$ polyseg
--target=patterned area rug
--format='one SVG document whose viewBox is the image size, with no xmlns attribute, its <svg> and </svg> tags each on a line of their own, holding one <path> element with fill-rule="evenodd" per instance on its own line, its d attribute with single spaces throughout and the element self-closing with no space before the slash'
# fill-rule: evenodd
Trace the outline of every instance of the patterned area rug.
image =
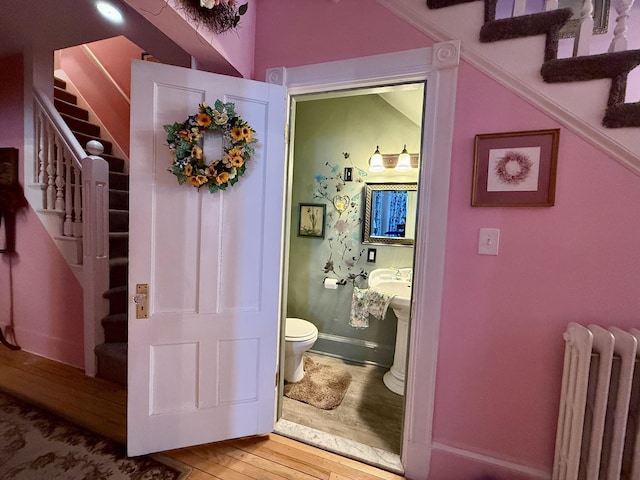
<svg viewBox="0 0 640 480">
<path fill-rule="evenodd" d="M 304 364 L 305 375 L 300 382 L 290 383 L 286 383 L 284 387 L 284 395 L 292 399 L 304 402 L 324 410 L 332 410 L 339 406 L 344 398 L 351 381 L 351 374 L 345 370 L 332 366 L 314 362 L 311 358 L 306 356 L 303 358 Z"/>
<path fill-rule="evenodd" d="M 125 447 L 115 442 L 76 426 L 60 418 L 0 392 L 0 478 L 4 480 L 45 480 L 55 479 L 110 480 L 175 480 L 187 478 L 188 473 L 172 466 L 166 465 L 149 457 L 127 458 Z"/>
</svg>

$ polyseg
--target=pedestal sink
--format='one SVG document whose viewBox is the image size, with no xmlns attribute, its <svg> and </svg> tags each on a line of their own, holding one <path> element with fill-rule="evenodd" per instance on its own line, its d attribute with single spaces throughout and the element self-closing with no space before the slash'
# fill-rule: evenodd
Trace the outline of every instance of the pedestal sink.
<svg viewBox="0 0 640 480">
<path fill-rule="evenodd" d="M 369 276 L 369 288 L 392 295 L 390 306 L 393 310 L 397 318 L 397 330 L 393 364 L 391 368 L 383 377 L 384 384 L 393 392 L 400 395 L 404 395 L 408 333 L 408 322 L 410 313 L 411 297 L 411 282 L 412 272 L 411 268 L 395 269 L 383 268 L 372 271 Z"/>
</svg>

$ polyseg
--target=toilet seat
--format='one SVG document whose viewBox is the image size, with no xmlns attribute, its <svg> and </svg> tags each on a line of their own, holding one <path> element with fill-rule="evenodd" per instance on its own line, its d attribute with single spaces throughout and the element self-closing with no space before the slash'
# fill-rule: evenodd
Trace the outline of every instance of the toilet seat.
<svg viewBox="0 0 640 480">
<path fill-rule="evenodd" d="M 318 332 L 317 328 L 311 322 L 297 318 L 287 318 L 285 324 L 285 340 L 287 341 L 296 342 L 307 341 L 317 336 Z"/>
</svg>

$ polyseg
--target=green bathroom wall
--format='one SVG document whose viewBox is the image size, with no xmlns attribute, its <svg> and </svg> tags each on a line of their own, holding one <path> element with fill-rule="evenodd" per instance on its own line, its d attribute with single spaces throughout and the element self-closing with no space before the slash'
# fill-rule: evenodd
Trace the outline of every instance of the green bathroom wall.
<svg viewBox="0 0 640 480">
<path fill-rule="evenodd" d="M 389 170 L 379 173 L 368 172 L 368 160 L 378 144 L 382 154 L 399 153 L 406 142 L 408 152 L 420 152 L 421 129 L 379 96 L 371 94 L 325 99 L 309 100 L 299 99 L 296 104 L 292 191 L 292 206 L 287 301 L 287 316 L 303 318 L 315 324 L 321 335 L 312 350 L 355 361 L 390 366 L 393 359 L 396 325 L 395 316 L 390 308 L 384 320 L 370 319 L 369 328 L 359 329 L 349 326 L 353 285 L 352 280 L 334 290 L 324 289 L 323 278 L 344 278 L 384 267 L 412 267 L 414 247 L 406 246 L 361 244 L 365 182 L 417 182 L 418 169 L 404 174 Z M 298 236 L 300 203 L 325 205 L 325 238 Z M 350 197 L 349 208 L 340 215 L 331 201 L 337 195 Z M 367 248 L 376 248 L 376 263 L 367 262 Z M 352 167 L 352 182 L 344 181 L 344 167 Z M 367 288 L 366 280 L 356 278 L 356 286 Z"/>
</svg>

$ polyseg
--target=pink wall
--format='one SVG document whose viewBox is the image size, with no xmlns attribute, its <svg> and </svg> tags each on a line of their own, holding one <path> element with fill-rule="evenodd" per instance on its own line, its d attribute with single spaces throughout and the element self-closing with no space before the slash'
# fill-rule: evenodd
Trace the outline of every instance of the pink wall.
<svg viewBox="0 0 640 480">
<path fill-rule="evenodd" d="M 640 179 L 566 129 L 464 62 L 460 69 L 451 183 L 446 268 L 437 380 L 434 440 L 461 448 L 506 458 L 549 471 L 553 456 L 564 343 L 561 335 L 569 321 L 626 327 L 638 326 L 640 271 L 640 254 L 636 247 L 640 232 L 635 206 L 640 200 Z M 549 208 L 470 208 L 470 199 L 474 134 L 537 129 L 561 128 L 558 162 L 556 206 Z M 476 255 L 478 228 L 493 227 L 501 229 L 500 254 L 496 257 Z"/>
<path fill-rule="evenodd" d="M 424 47 L 431 46 L 434 42 L 375 2 L 360 0 L 342 0 L 334 2 L 328 0 L 305 2 L 293 0 L 261 0 L 257 6 L 255 78 L 264 81 L 266 68 L 285 66 L 290 67 Z"/>
<path fill-rule="evenodd" d="M 116 82 L 115 85 L 81 46 L 73 47 L 65 49 L 60 52 L 60 67 L 79 91 L 123 151 L 128 157 L 130 136 L 129 127 L 130 66 L 132 59 L 140 59 L 142 50 L 124 37 L 115 37 L 110 39 L 92 43 L 88 45 L 91 50 Z M 127 95 L 127 99 L 118 91 L 117 84 Z"/>
<path fill-rule="evenodd" d="M 444 291 L 437 376 L 434 433 L 434 442 L 546 472 L 551 472 L 562 368 L 563 344 L 562 333 L 569 321 L 640 327 L 637 314 L 640 309 L 640 252 L 637 248 L 640 231 L 636 205 L 640 204 L 640 179 L 595 148 L 463 61 L 460 67 L 454 136 Z M 295 0 L 262 0 L 256 30 L 256 76 L 263 79 L 265 67 L 300 65 L 426 46 L 433 43 L 389 14 L 383 7 L 363 0 L 305 2 L 303 7 Z M 474 136 L 478 133 L 561 128 L 556 203 L 552 208 L 470 208 Z M 490 473 L 501 479 L 531 478 L 436 449 L 432 458 L 431 480 L 473 479 Z M 478 228 L 493 227 L 501 229 L 500 254 L 496 257 L 477 255 Z M 287 28 L 272 28 L 286 17 Z"/>
<path fill-rule="evenodd" d="M 83 363 L 82 295 L 82 289 L 34 212 L 30 209 L 17 217 L 16 240 L 17 255 L 12 258 L 13 290 L 13 313 L 17 340 L 21 347 L 28 351 L 80 367 Z M 0 58 L 0 146 L 19 147 L 21 154 L 21 166 L 24 161 L 23 155 L 24 133 L 23 125 L 24 117 L 23 59 L 19 56 Z M 0 325 L 5 326 L 10 322 L 11 302 L 9 278 L 10 270 L 9 256 L 0 255 Z"/>
</svg>

